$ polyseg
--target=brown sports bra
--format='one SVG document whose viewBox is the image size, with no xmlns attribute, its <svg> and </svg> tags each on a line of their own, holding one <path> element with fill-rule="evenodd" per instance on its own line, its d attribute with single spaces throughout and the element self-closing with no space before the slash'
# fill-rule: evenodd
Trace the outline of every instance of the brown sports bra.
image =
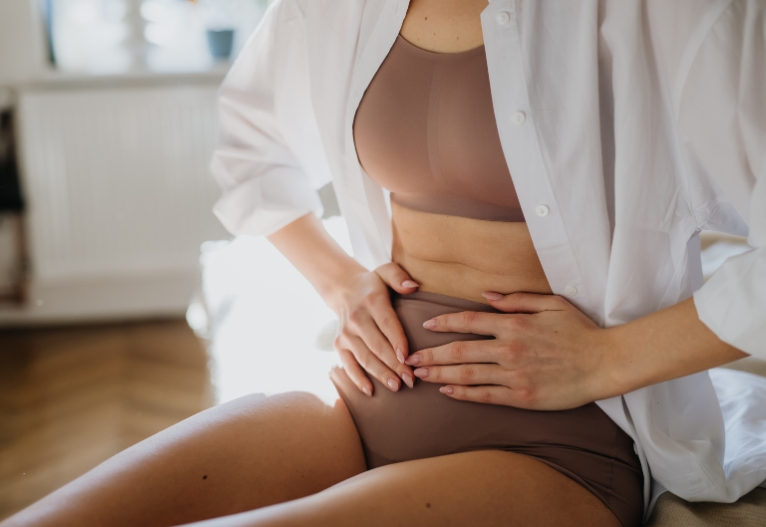
<svg viewBox="0 0 766 527">
<path fill-rule="evenodd" d="M 399 36 L 363 96 L 354 120 L 354 138 L 360 163 L 372 179 L 391 192 L 391 200 L 413 210 L 485 220 L 519 222 L 524 219 L 499 139 L 492 101 L 484 46 L 458 53 L 436 53 L 423 50 Z"/>
</svg>

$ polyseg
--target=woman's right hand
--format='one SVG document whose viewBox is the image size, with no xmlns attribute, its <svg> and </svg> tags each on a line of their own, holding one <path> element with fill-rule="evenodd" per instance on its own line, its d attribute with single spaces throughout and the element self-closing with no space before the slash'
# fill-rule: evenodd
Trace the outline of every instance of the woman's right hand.
<svg viewBox="0 0 766 527">
<path fill-rule="evenodd" d="M 403 363 L 408 355 L 408 345 L 402 326 L 392 306 L 388 288 L 402 294 L 412 293 L 419 287 L 397 263 L 388 263 L 371 272 L 364 270 L 349 276 L 344 286 L 335 290 L 334 298 L 329 303 L 340 319 L 340 331 L 333 345 L 339 353 L 345 371 L 354 384 L 369 397 L 373 392 L 373 385 L 365 373 L 370 375 L 395 392 L 399 390 L 402 381 L 411 389 L 415 378 L 411 368 Z"/>
<path fill-rule="evenodd" d="M 345 371 L 359 389 L 370 396 L 373 392 L 373 385 L 365 371 L 393 391 L 397 391 L 403 382 L 412 387 L 415 378 L 409 365 L 403 364 L 408 355 L 407 341 L 402 326 L 391 304 L 388 287 L 402 294 L 412 293 L 419 287 L 403 269 L 394 263 L 385 264 L 372 272 L 368 271 L 346 253 L 327 232 L 314 213 L 308 213 L 271 234 L 267 237 L 312 284 L 320 295 L 339 317 L 341 330 L 334 345 L 339 352 Z"/>
</svg>

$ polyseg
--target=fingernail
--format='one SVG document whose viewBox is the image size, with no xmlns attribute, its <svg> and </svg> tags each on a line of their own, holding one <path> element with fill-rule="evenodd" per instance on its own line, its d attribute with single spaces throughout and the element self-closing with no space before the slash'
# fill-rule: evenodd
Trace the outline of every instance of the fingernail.
<svg viewBox="0 0 766 527">
<path fill-rule="evenodd" d="M 409 374 L 405 373 L 402 373 L 402 378 L 405 384 L 411 389 L 412 389 L 414 385 L 414 381 Z"/>
<path fill-rule="evenodd" d="M 454 393 L 454 388 L 451 386 L 443 386 L 439 388 L 439 390 L 441 393 L 450 395 Z"/>
<path fill-rule="evenodd" d="M 411 288 L 415 288 L 419 287 L 419 284 L 411 280 L 404 280 L 401 284 L 402 287 Z"/>
<path fill-rule="evenodd" d="M 396 354 L 396 356 L 400 363 L 403 364 L 405 363 L 405 359 L 403 354 L 400 348 L 398 347 L 397 347 L 395 352 Z"/>
<path fill-rule="evenodd" d="M 396 380 L 392 379 L 389 379 L 387 382 L 388 386 L 394 391 L 398 391 L 399 387 L 399 386 Z"/>
<path fill-rule="evenodd" d="M 489 300 L 499 300 L 503 298 L 503 295 L 493 292 L 485 292 L 481 293 L 483 297 Z"/>
<path fill-rule="evenodd" d="M 368 396 L 372 396 L 372 393 L 370 388 L 366 386 L 362 388 L 362 391 Z"/>
<path fill-rule="evenodd" d="M 419 368 L 414 370 L 414 375 L 419 378 L 425 378 L 428 376 L 429 372 L 428 368 Z"/>
<path fill-rule="evenodd" d="M 423 323 L 423 327 L 427 329 L 431 329 L 435 328 L 437 324 L 435 319 L 431 319 Z"/>
<path fill-rule="evenodd" d="M 420 364 L 421 360 L 421 356 L 417 354 L 412 355 L 406 359 L 405 363 L 409 365 L 416 365 Z"/>
</svg>

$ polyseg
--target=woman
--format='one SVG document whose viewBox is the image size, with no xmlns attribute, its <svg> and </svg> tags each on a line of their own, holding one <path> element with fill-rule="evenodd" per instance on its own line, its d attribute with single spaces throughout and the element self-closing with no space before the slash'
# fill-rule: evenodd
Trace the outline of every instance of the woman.
<svg viewBox="0 0 766 527">
<path fill-rule="evenodd" d="M 666 489 L 690 500 L 733 501 L 766 479 L 766 457 L 745 417 L 754 402 L 715 388 L 705 370 L 749 354 L 766 357 L 763 326 L 766 301 L 766 98 L 765 8 L 757 0 L 698 2 L 466 0 L 281 0 L 274 4 L 224 83 L 221 95 L 222 139 L 212 166 L 225 191 L 216 213 L 234 233 L 267 234 L 337 312 L 343 327 L 335 343 L 345 368 L 332 374 L 341 399 L 331 408 L 304 394 L 244 398 L 198 415 L 120 454 L 8 521 L 5 525 L 172 525 L 215 518 L 202 525 L 639 525 L 653 498 Z M 697 233 L 704 228 L 745 234 L 748 221 L 753 251 L 727 262 L 702 289 Z M 315 192 L 331 175 L 361 263 L 347 256 L 322 229 L 313 212 L 320 208 Z"/>
</svg>

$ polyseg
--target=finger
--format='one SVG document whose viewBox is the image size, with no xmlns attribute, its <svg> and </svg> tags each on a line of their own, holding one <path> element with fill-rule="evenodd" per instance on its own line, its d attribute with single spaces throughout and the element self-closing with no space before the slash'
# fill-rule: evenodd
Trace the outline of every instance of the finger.
<svg viewBox="0 0 766 527">
<path fill-rule="evenodd" d="M 349 350 L 343 349 L 338 351 L 343 367 L 348 376 L 358 389 L 370 397 L 373 392 L 374 387 L 365 374 L 363 370 Z"/>
<path fill-rule="evenodd" d="M 495 340 L 475 340 L 471 341 L 455 341 L 439 347 L 422 349 L 408 357 L 406 363 L 415 367 L 434 365 L 443 365 L 473 363 L 499 363 L 500 355 L 505 348 Z"/>
<path fill-rule="evenodd" d="M 401 323 L 388 298 L 386 298 L 379 301 L 371 307 L 371 313 L 375 323 L 393 349 L 397 360 L 404 365 L 408 354 L 408 343 Z"/>
<path fill-rule="evenodd" d="M 432 331 L 441 332 L 446 332 L 469 333 L 481 335 L 496 336 L 507 324 L 508 318 L 516 316 L 520 317 L 528 315 L 520 315 L 487 313 L 468 311 L 442 315 L 429 320 L 423 323 L 423 327 Z"/>
<path fill-rule="evenodd" d="M 474 402 L 486 404 L 494 404 L 520 407 L 515 400 L 513 396 L 513 390 L 505 386 L 490 386 L 492 385 L 476 386 L 446 385 L 439 388 L 440 392 L 454 399 Z"/>
<path fill-rule="evenodd" d="M 398 391 L 400 387 L 400 381 L 394 372 L 390 369 L 372 352 L 361 338 L 352 336 L 346 339 L 347 346 L 350 349 L 357 361 L 365 371 L 377 379 L 384 385 L 394 392 Z"/>
<path fill-rule="evenodd" d="M 391 288 L 395 291 L 402 294 L 412 293 L 420 287 L 397 263 L 391 262 L 378 267 L 375 271 L 382 280 Z"/>
<path fill-rule="evenodd" d="M 360 337 L 368 349 L 372 351 L 377 358 L 405 382 L 410 388 L 414 378 L 411 368 L 407 365 L 400 362 L 390 342 L 383 334 L 373 318 L 369 315 L 361 319 L 356 328 Z M 396 319 L 398 324 L 398 318 L 394 318 Z"/>
<path fill-rule="evenodd" d="M 537 313 L 545 311 L 559 311 L 565 309 L 567 305 L 571 305 L 567 300 L 562 297 L 557 295 L 517 292 L 506 295 L 493 292 L 485 292 L 481 294 L 487 299 L 492 306 L 501 311 L 508 313 Z"/>
<path fill-rule="evenodd" d="M 434 366 L 418 368 L 414 371 L 414 375 L 422 380 L 435 383 L 469 385 L 501 384 L 504 376 L 504 371 L 499 365 L 493 364 L 462 364 L 464 365 L 444 366 Z"/>
</svg>

